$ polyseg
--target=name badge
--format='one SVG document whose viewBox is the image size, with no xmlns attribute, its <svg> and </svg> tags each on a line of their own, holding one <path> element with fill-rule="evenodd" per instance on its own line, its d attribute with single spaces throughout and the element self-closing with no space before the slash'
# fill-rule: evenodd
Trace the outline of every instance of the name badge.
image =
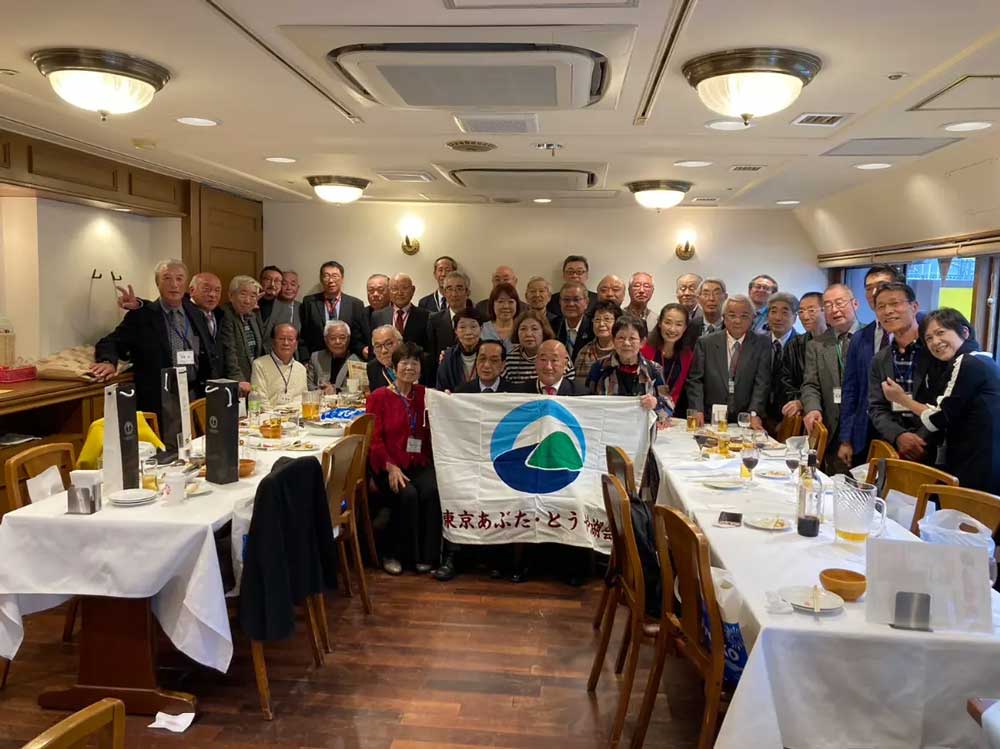
<svg viewBox="0 0 1000 749">
<path fill-rule="evenodd" d="M 833 400 L 834 404 L 838 404 L 838 405 L 842 403 L 842 388 L 838 387 L 834 387 L 832 392 L 833 394 Z"/>
<path fill-rule="evenodd" d="M 195 361 L 194 350 L 181 350 L 176 352 L 176 366 L 194 365 Z"/>
<path fill-rule="evenodd" d="M 729 379 L 728 384 L 728 393 L 731 395 L 735 394 L 735 382 L 733 379 Z"/>
<path fill-rule="evenodd" d="M 901 404 L 892 401 L 892 412 L 906 412 L 909 410 Z"/>
<path fill-rule="evenodd" d="M 414 437 L 409 437 L 407 441 L 406 449 L 408 453 L 420 453 L 422 446 L 422 440 Z"/>
</svg>

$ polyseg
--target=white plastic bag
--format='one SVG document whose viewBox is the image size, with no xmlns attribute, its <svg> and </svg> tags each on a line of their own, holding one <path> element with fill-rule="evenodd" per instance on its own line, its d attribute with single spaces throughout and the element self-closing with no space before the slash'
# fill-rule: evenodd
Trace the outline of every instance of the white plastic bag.
<svg viewBox="0 0 1000 749">
<path fill-rule="evenodd" d="M 920 536 L 925 542 L 986 548 L 989 558 L 994 558 L 995 545 L 989 528 L 974 518 L 957 510 L 945 509 L 927 515 L 918 522 Z"/>
<path fill-rule="evenodd" d="M 238 501 L 235 505 L 231 523 L 231 546 L 232 560 L 235 583 L 233 590 L 227 593 L 227 597 L 234 597 L 239 594 L 244 563 L 246 542 L 248 537 L 254 505 L 254 497 L 249 497 Z"/>
<path fill-rule="evenodd" d="M 748 658 L 748 650 L 740 623 L 740 613 L 743 608 L 743 598 L 734 586 L 731 574 L 727 570 L 712 567 L 711 572 L 718 606 L 722 620 L 722 631 L 724 643 L 724 683 L 730 687 L 735 687 L 739 680 Z M 709 633 L 706 628 L 705 639 L 710 642 Z"/>
</svg>

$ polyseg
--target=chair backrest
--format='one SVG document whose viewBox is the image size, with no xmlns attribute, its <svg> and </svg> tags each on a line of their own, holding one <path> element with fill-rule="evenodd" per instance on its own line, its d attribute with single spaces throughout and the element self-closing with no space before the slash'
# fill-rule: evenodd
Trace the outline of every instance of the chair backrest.
<svg viewBox="0 0 1000 749">
<path fill-rule="evenodd" d="M 803 435 L 803 417 L 801 413 L 791 416 L 784 416 L 777 429 L 776 440 L 783 443 L 790 437 Z"/>
<path fill-rule="evenodd" d="M 879 496 L 885 498 L 892 489 L 914 497 L 918 497 L 922 486 L 926 484 L 939 484 L 949 486 L 958 486 L 959 482 L 957 478 L 940 470 L 911 461 L 900 459 L 886 458 L 873 461 L 874 471 L 869 468 L 869 476 L 872 480 L 867 482 L 879 487 Z"/>
<path fill-rule="evenodd" d="M 821 466 L 826 452 L 829 436 L 829 432 L 826 426 L 821 422 L 816 422 L 813 427 L 809 436 L 809 445 L 810 449 L 815 450 L 817 455 L 817 463 Z"/>
<path fill-rule="evenodd" d="M 357 485 L 364 475 L 362 457 L 364 438 L 359 435 L 349 435 L 323 450 L 323 473 L 326 484 L 326 490 L 331 519 L 336 526 L 345 513 L 342 507 L 342 501 L 347 500 L 347 512 L 353 516 Z"/>
<path fill-rule="evenodd" d="M 622 594 L 629 608 L 641 617 L 645 615 L 645 579 L 632 524 L 630 501 L 624 486 L 616 477 L 606 474 L 602 478 L 602 488 L 608 523 L 611 531 L 612 541 L 621 573 L 620 581 Z"/>
<path fill-rule="evenodd" d="M 125 744 L 125 706 L 121 700 L 110 698 L 105 698 L 67 717 L 24 745 L 22 749 L 74 749 L 81 748 L 87 744 L 89 739 L 94 738 L 98 749 L 123 749 Z"/>
<path fill-rule="evenodd" d="M 142 411 L 140 413 L 153 433 L 162 441 L 162 436 L 159 429 L 158 415 L 154 412 Z"/>
<path fill-rule="evenodd" d="M 878 471 L 878 461 L 889 458 L 896 459 L 900 458 L 897 452 L 890 443 L 883 440 L 872 440 L 867 457 L 868 471 L 866 478 L 866 483 L 874 484 L 876 480 Z"/>
<path fill-rule="evenodd" d="M 606 455 L 607 469 L 609 474 L 616 477 L 625 488 L 629 496 L 633 498 L 638 496 L 633 462 L 626 452 L 620 447 L 608 445 L 606 449 Z"/>
<path fill-rule="evenodd" d="M 75 468 L 76 459 L 74 446 L 70 443 L 49 443 L 20 451 L 7 460 L 5 466 L 5 477 L 8 511 L 22 507 L 30 502 L 24 483 L 28 479 L 37 476 L 51 466 L 58 466 L 65 486 L 70 484 L 69 472 Z"/>
<path fill-rule="evenodd" d="M 373 436 L 375 418 L 373 414 L 367 413 L 356 418 L 349 423 L 345 430 L 345 435 L 361 435 L 364 439 L 362 462 L 363 466 L 367 468 L 369 452 Z"/>
<path fill-rule="evenodd" d="M 918 495 L 910 531 L 919 536 L 918 521 L 924 517 L 928 501 L 936 499 L 939 509 L 952 509 L 960 511 L 978 520 L 989 528 L 991 535 L 995 536 L 1000 528 L 1000 497 L 986 492 L 962 487 L 937 484 L 926 484 L 921 487 Z"/>
<path fill-rule="evenodd" d="M 677 630 L 685 654 L 706 678 L 711 675 L 713 683 L 721 679 L 724 666 L 724 642 L 722 632 L 722 623 L 711 575 L 710 553 L 707 541 L 696 525 L 681 512 L 672 508 L 657 505 L 654 509 L 656 544 L 663 577 L 664 619 Z M 681 601 L 681 614 L 679 618 L 674 614 L 673 596 L 674 576 Z M 705 642 L 704 633 L 707 629 L 710 635 L 710 643 Z"/>
<path fill-rule="evenodd" d="M 190 412 L 193 437 L 203 436 L 207 431 L 206 402 L 205 397 L 191 402 L 189 406 Z"/>
</svg>

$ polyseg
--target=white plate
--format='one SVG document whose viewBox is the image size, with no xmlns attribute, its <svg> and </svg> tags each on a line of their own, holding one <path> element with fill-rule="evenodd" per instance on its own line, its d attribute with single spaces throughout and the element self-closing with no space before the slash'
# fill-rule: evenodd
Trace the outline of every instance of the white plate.
<svg viewBox="0 0 1000 749">
<path fill-rule="evenodd" d="M 328 437 L 339 437 L 344 435 L 344 424 L 335 422 L 322 423 L 310 422 L 305 422 L 305 431 L 310 434 Z"/>
<path fill-rule="evenodd" d="M 204 495 L 210 493 L 212 490 L 204 481 L 199 480 L 190 482 L 186 486 L 186 497 L 194 497 Z"/>
<path fill-rule="evenodd" d="M 722 490 L 734 490 L 741 489 L 747 486 L 753 486 L 753 483 L 746 483 L 742 480 L 738 479 L 706 479 L 701 482 L 707 487 Z"/>
<path fill-rule="evenodd" d="M 152 490 L 140 488 L 132 488 L 111 493 L 106 497 L 112 504 L 121 505 L 143 504 L 155 500 L 157 496 L 156 492 Z"/>
<path fill-rule="evenodd" d="M 786 471 L 775 470 L 771 470 L 757 471 L 754 473 L 755 477 L 764 478 L 772 480 L 780 480 L 790 478 L 790 473 Z"/>
<path fill-rule="evenodd" d="M 796 521 L 792 518 L 778 513 L 756 513 L 745 515 L 743 521 L 747 527 L 763 530 L 779 532 L 789 530 L 794 527 Z"/>
<path fill-rule="evenodd" d="M 778 590 L 780 597 L 798 610 L 810 613 L 815 613 L 813 600 L 816 590 L 819 594 L 819 607 L 820 613 L 830 613 L 838 611 L 844 606 L 844 600 L 838 595 L 820 587 L 800 586 L 789 586 Z"/>
</svg>

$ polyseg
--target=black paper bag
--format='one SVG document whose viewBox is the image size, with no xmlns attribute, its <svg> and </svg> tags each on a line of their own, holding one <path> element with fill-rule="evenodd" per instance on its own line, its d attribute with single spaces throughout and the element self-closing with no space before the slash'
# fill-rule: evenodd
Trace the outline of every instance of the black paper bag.
<svg viewBox="0 0 1000 749">
<path fill-rule="evenodd" d="M 205 441 L 206 469 L 206 477 L 209 482 L 220 484 L 232 483 L 238 481 L 238 442 L 239 438 L 238 429 L 239 408 L 238 383 L 232 380 L 220 379 L 206 381 L 206 416 L 207 420 Z"/>
<path fill-rule="evenodd" d="M 123 489 L 139 488 L 140 483 L 136 397 L 134 384 L 122 384 L 105 387 L 104 437 L 103 460 L 104 479 L 109 493 Z"/>
</svg>

